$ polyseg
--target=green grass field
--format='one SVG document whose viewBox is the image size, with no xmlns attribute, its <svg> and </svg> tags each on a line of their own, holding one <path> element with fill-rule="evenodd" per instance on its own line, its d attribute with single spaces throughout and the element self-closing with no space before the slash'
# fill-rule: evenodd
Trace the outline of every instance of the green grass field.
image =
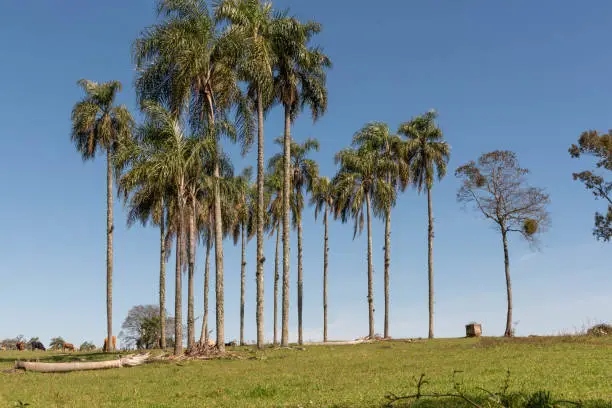
<svg viewBox="0 0 612 408">
<path fill-rule="evenodd" d="M 235 350 L 245 358 L 238 360 L 191 361 L 153 363 L 138 367 L 62 374 L 20 373 L 0 373 L 0 407 L 16 406 L 17 401 L 27 402 L 32 407 L 351 407 L 383 407 L 386 393 L 410 394 L 415 391 L 416 378 L 425 373 L 429 382 L 425 392 L 444 392 L 452 390 L 452 376 L 454 369 L 463 371 L 459 378 L 472 389 L 480 387 L 497 392 L 503 384 L 508 368 L 511 373 L 511 392 L 551 391 L 558 398 L 588 401 L 588 406 L 607 406 L 612 400 L 612 338 L 560 337 L 556 338 L 494 339 L 461 339 L 406 342 L 398 341 L 346 346 L 311 346 L 304 349 L 270 349 L 260 353 L 248 348 Z M 0 351 L 0 370 L 11 369 L 16 358 L 61 361 L 108 358 L 102 354 L 74 354 L 69 356 L 50 353 Z M 433 401 L 419 406 L 457 406 L 452 401 Z"/>
</svg>

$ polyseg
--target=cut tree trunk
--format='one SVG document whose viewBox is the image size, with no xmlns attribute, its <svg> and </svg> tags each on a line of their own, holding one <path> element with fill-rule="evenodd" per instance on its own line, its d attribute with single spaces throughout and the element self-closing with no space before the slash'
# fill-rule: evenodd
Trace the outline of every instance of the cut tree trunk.
<svg viewBox="0 0 612 408">
<path fill-rule="evenodd" d="M 434 237 L 433 222 L 432 204 L 431 191 L 431 187 L 427 186 L 428 213 L 428 278 L 429 300 L 429 332 L 428 336 L 430 339 L 434 338 L 434 298 L 433 253 L 433 241 Z"/>
<path fill-rule="evenodd" d="M 32 362 L 19 361 L 15 362 L 15 368 L 30 371 L 46 373 L 69 372 L 76 371 L 93 370 L 113 368 L 129 367 L 143 364 L 149 357 L 148 353 L 144 355 L 134 356 L 129 356 L 116 360 L 89 362 L 50 363 Z"/>
<path fill-rule="evenodd" d="M 373 287 L 373 271 L 372 248 L 371 212 L 371 205 L 369 193 L 366 193 L 367 219 L 367 249 L 368 271 L 368 293 L 367 300 L 368 298 L 369 321 L 369 338 L 373 340 L 375 336 L 374 327 L 374 310 Z"/>
<path fill-rule="evenodd" d="M 107 285 L 106 289 L 107 301 L 107 338 L 112 339 L 112 289 L 113 267 L 113 194 L 113 183 L 112 179 L 113 175 L 112 164 L 112 155 L 110 149 L 107 152 L 107 251 L 106 255 L 107 267 Z M 112 348 L 111 342 L 107 342 L 107 352 L 115 351 Z"/>
<path fill-rule="evenodd" d="M 257 347 L 261 350 L 264 346 L 264 265 L 265 260 L 264 255 L 264 236 L 263 232 L 264 224 L 264 124 L 263 97 L 261 89 L 257 89 L 257 96 L 258 126 L 258 144 L 257 167 L 257 221 L 256 225 L 257 237 L 256 287 L 256 314 L 257 336 Z"/>
<path fill-rule="evenodd" d="M 504 251 L 504 255 L 505 273 L 507 289 L 507 312 L 506 327 L 505 331 L 504 336 L 509 337 L 513 336 L 512 329 L 512 291 L 510 273 L 510 267 L 508 250 L 507 235 L 507 231 L 502 230 L 503 245 Z"/>
<path fill-rule="evenodd" d="M 284 136 L 284 158 L 283 163 L 284 167 L 283 176 L 283 215 L 282 230 L 283 252 L 282 313 L 282 323 L 281 346 L 288 347 L 289 343 L 289 321 L 290 295 L 289 291 L 290 279 L 290 185 L 291 181 L 290 177 L 291 139 L 291 128 L 290 107 L 286 105 L 284 108 L 285 117 Z"/>
<path fill-rule="evenodd" d="M 165 289 L 166 281 L 166 263 L 165 234 L 165 212 L 163 199 L 162 198 L 161 206 L 160 229 L 160 269 L 159 286 L 160 320 L 160 345 L 161 349 L 166 349 L 166 334 L 165 336 L 166 328 L 165 294 L 166 288 Z"/>
</svg>

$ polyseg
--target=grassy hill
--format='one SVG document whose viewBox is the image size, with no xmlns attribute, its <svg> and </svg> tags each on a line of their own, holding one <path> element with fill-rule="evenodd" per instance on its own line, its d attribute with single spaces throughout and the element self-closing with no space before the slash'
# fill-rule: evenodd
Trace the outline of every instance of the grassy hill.
<svg viewBox="0 0 612 408">
<path fill-rule="evenodd" d="M 448 392 L 453 390 L 453 370 L 463 371 L 457 377 L 474 398 L 485 397 L 479 387 L 495 392 L 500 390 L 510 369 L 510 392 L 530 393 L 540 390 L 550 391 L 556 398 L 587 401 L 587 406 L 612 406 L 612 338 L 571 337 L 539 338 L 541 337 L 511 339 L 486 338 L 478 339 L 442 339 L 430 341 L 393 341 L 356 345 L 308 346 L 302 349 L 269 349 L 259 353 L 247 347 L 233 349 L 242 359 L 205 361 L 159 362 L 131 368 L 61 374 L 17 373 L 0 373 L 0 407 L 14 406 L 16 401 L 28 402 L 33 407 L 355 407 L 379 407 L 384 405 L 386 393 L 411 394 L 416 391 L 415 383 L 422 373 L 429 383 L 423 388 L 423 392 Z M 0 353 L 0 370 L 10 369 L 17 358 L 35 358 L 52 361 L 109 358 L 97 353 L 65 355 L 51 353 L 6 351 Z M 454 400 L 423 401 L 417 406 L 468 406 Z"/>
</svg>

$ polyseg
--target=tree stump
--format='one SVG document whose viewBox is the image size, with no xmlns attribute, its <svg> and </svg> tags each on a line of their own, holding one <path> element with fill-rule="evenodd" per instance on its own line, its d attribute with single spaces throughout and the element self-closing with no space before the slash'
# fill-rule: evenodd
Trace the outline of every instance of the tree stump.
<svg viewBox="0 0 612 408">
<path fill-rule="evenodd" d="M 466 326 L 466 337 L 480 337 L 482 334 L 482 329 L 481 324 L 475 323 L 471 323 L 467 325 Z"/>
</svg>

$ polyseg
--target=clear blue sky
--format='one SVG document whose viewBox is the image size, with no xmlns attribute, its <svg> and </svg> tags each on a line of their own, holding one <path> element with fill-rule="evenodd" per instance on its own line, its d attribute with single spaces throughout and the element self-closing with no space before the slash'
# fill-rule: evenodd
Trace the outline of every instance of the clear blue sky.
<svg viewBox="0 0 612 408">
<path fill-rule="evenodd" d="M 481 320 L 486 335 L 502 335 L 505 321 L 505 287 L 501 238 L 472 211 L 462 210 L 455 197 L 458 186 L 453 169 L 487 151 L 504 148 L 516 151 L 522 164 L 532 170 L 532 184 L 546 188 L 551 196 L 552 229 L 543 236 L 541 250 L 534 252 L 518 239 L 512 239 L 510 248 L 517 334 L 566 332 L 612 317 L 612 246 L 596 242 L 591 235 L 594 211 L 603 207 L 570 176 L 573 171 L 591 166 L 591 162 L 571 160 L 566 150 L 586 128 L 606 130 L 612 126 L 612 44 L 609 33 L 610 1 L 538 1 L 489 2 L 421 1 L 348 2 L 276 0 L 277 8 L 289 7 L 299 18 L 319 20 L 325 29 L 317 39 L 335 63 L 329 75 L 329 110 L 315 126 L 306 114 L 295 123 L 295 138 L 318 137 L 322 148 L 315 156 L 324 175 L 334 175 L 333 153 L 349 144 L 353 133 L 369 121 L 386 121 L 392 127 L 434 107 L 440 114 L 440 124 L 453 151 L 448 176 L 434 188 L 435 242 L 436 336 L 463 336 L 465 322 Z M 83 163 L 70 141 L 70 110 L 81 94 L 75 83 L 80 77 L 101 81 L 117 79 L 125 85 L 119 99 L 135 111 L 134 67 L 130 59 L 130 45 L 142 29 L 155 21 L 153 0 L 93 2 L 77 0 L 59 1 L 5 2 L 0 19 L 0 136 L 0 184 L 3 190 L 0 205 L 0 338 L 19 335 L 40 336 L 45 343 L 58 334 L 75 343 L 90 339 L 99 345 L 105 334 L 105 161 Z M 401 196 L 392 221 L 391 333 L 392 337 L 427 335 L 426 199 L 410 190 Z M 365 235 L 352 241 L 352 226 L 333 222 L 330 231 L 330 336 L 334 339 L 352 338 L 367 334 Z M 126 228 L 123 204 L 117 200 L 115 207 L 114 329 L 117 334 L 130 306 L 157 302 L 158 229 Z M 305 339 L 321 339 L 322 225 L 314 222 L 310 208 L 305 216 L 304 249 L 305 287 Z M 238 338 L 240 250 L 227 241 L 226 246 L 226 339 Z M 376 332 L 383 330 L 383 225 L 377 219 L 374 228 Z M 248 246 L 246 338 L 255 339 L 254 276 L 255 241 Z M 266 241 L 266 334 L 271 340 L 274 240 Z M 266 120 L 266 158 L 278 151 L 272 140 L 282 133 L 282 119 L 278 108 Z M 197 316 L 202 315 L 202 250 L 197 262 Z M 253 151 L 243 159 L 230 147 L 237 170 L 256 161 Z M 295 292 L 296 244 L 292 249 L 292 287 Z M 169 309 L 173 310 L 173 280 L 168 279 Z M 292 306 L 291 327 L 295 339 L 296 311 Z"/>
</svg>

